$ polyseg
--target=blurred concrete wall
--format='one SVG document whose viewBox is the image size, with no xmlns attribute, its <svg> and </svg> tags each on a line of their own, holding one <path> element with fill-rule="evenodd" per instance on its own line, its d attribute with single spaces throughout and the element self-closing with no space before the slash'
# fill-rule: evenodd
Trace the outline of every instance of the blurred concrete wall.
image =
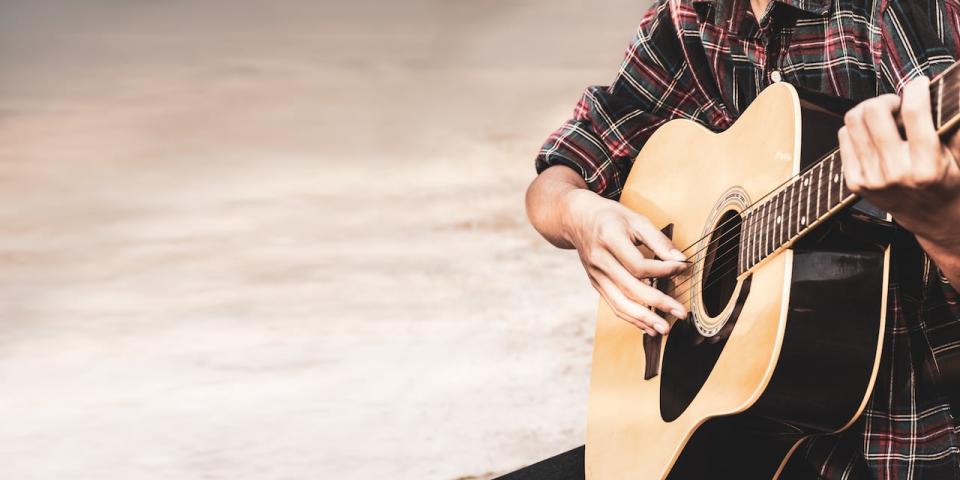
<svg viewBox="0 0 960 480">
<path fill-rule="evenodd" d="M 196 478 L 487 478 L 582 443 L 595 301 L 574 254 L 551 249 L 525 224 L 522 192 L 533 174 L 532 159 L 543 138 L 567 117 L 584 86 L 611 80 L 645 6 L 644 2 L 565 0 L 279 2 L 225 1 L 7 1 L 0 8 L 0 267 L 0 412 L 0 477 L 25 479 Z"/>
</svg>

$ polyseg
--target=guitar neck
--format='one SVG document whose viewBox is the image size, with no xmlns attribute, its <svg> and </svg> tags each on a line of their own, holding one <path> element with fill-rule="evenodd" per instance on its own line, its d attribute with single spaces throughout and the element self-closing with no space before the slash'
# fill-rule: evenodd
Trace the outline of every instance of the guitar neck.
<svg viewBox="0 0 960 480">
<path fill-rule="evenodd" d="M 741 275 L 768 257 L 790 246 L 818 225 L 857 199 L 856 195 L 849 191 L 844 178 L 839 151 L 834 150 L 800 174 L 794 177 L 782 187 L 755 204 L 741 215 L 741 237 L 738 268 Z M 935 127 L 942 136 L 953 129 L 960 120 L 960 70 L 957 63 L 930 82 L 931 109 Z"/>
</svg>

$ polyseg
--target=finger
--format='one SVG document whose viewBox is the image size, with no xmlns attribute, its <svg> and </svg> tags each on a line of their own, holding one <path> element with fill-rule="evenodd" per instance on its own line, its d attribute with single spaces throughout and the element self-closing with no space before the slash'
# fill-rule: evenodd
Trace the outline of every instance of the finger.
<svg viewBox="0 0 960 480">
<path fill-rule="evenodd" d="M 653 336 L 657 334 L 656 330 L 651 326 L 649 326 L 621 312 L 619 308 L 611 297 L 606 291 L 602 285 L 606 285 L 609 283 L 602 281 L 605 276 L 601 273 L 595 276 L 591 274 L 591 283 L 594 288 L 600 295 L 603 300 L 614 314 L 620 319 L 629 323 L 644 331 L 644 333 Z"/>
<path fill-rule="evenodd" d="M 615 259 L 632 275 L 637 278 L 668 277 L 686 270 L 687 264 L 674 261 L 663 261 L 645 258 L 644 256 L 628 237 L 624 236 L 610 241 L 607 247 Z"/>
<path fill-rule="evenodd" d="M 866 106 L 862 103 L 847 112 L 844 118 L 846 130 L 855 155 L 860 172 L 862 186 L 868 188 L 882 184 L 883 178 L 878 165 L 879 161 L 877 152 L 865 123 Z"/>
<path fill-rule="evenodd" d="M 862 170 L 854 148 L 852 144 L 846 127 L 842 127 L 838 132 L 838 141 L 841 158 L 843 174 L 848 189 L 852 192 L 856 193 L 862 190 L 863 184 Z"/>
<path fill-rule="evenodd" d="M 663 312 L 667 312 L 678 318 L 686 318 L 687 311 L 680 302 L 650 285 L 639 280 L 628 272 L 623 266 L 616 264 L 605 266 L 604 273 L 625 296 L 641 305 L 654 308 Z"/>
<path fill-rule="evenodd" d="M 651 328 L 664 335 L 669 329 L 669 325 L 664 319 L 657 315 L 649 309 L 626 297 L 607 276 L 598 276 L 596 280 L 604 297 L 613 311 L 621 318 L 630 322 L 636 324 L 642 328 Z"/>
<path fill-rule="evenodd" d="M 668 238 L 647 219 L 631 211 L 630 224 L 636 239 L 652 250 L 657 257 L 663 260 L 682 261 L 686 261 L 686 256 L 673 245 L 672 241 Z"/>
<path fill-rule="evenodd" d="M 944 162 L 951 161 L 951 157 L 942 156 L 940 140 L 933 123 L 930 104 L 929 81 L 926 77 L 920 77 L 908 83 L 903 89 L 903 97 L 900 112 L 908 142 L 908 162 L 907 171 L 912 174 L 912 178 L 934 178 L 948 167 Z"/>
<path fill-rule="evenodd" d="M 903 87 L 900 114 L 906 134 L 908 139 L 922 139 L 939 141 L 933 121 L 931 110 L 931 105 L 929 87 L 930 83 L 928 77 L 920 77 L 908 83 Z"/>
<path fill-rule="evenodd" d="M 960 160 L 958 160 L 957 152 L 958 150 L 952 147 L 948 147 L 947 145 L 941 145 L 943 152 L 944 158 L 947 163 L 945 167 L 947 177 L 957 179 L 960 181 Z"/>
<path fill-rule="evenodd" d="M 946 158 L 952 162 L 947 165 L 947 172 L 952 175 L 960 171 L 960 134 L 954 134 L 948 145 L 943 145 L 943 147 L 946 151 L 947 155 Z"/>
<path fill-rule="evenodd" d="M 864 116 L 864 123 L 874 146 L 877 150 L 877 169 L 886 184 L 892 180 L 899 180 L 909 173 L 910 161 L 906 142 L 902 139 L 896 124 L 894 114 L 900 106 L 901 99 L 893 95 L 883 95 L 866 104 Z"/>
</svg>

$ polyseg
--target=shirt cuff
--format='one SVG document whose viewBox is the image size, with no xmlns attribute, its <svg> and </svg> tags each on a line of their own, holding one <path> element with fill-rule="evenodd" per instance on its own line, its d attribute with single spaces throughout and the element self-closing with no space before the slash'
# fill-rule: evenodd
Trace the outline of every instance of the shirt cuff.
<svg viewBox="0 0 960 480">
<path fill-rule="evenodd" d="M 628 166 L 611 157 L 601 140 L 579 121 L 570 120 L 548 138 L 538 154 L 535 164 L 538 175 L 551 166 L 560 165 L 567 166 L 580 174 L 590 190 L 604 197 L 617 200 L 622 190 L 624 181 L 628 172 Z"/>
</svg>

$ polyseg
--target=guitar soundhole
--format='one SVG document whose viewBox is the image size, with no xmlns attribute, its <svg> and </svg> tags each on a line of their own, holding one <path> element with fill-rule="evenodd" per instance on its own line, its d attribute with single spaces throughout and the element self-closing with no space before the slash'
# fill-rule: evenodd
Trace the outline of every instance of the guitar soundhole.
<svg viewBox="0 0 960 480">
<path fill-rule="evenodd" d="M 741 217 L 737 211 L 731 210 L 722 215 L 717 225 L 717 229 L 714 233 L 708 246 L 704 261 L 702 296 L 704 309 L 708 316 L 713 317 L 719 316 L 729 304 L 737 285 L 737 280 L 739 260 L 739 244 L 741 225 Z"/>
<path fill-rule="evenodd" d="M 734 328 L 750 289 L 751 280 L 749 276 L 737 287 L 739 244 L 741 225 L 739 213 L 747 204 L 746 197 L 737 203 L 738 209 L 718 209 L 724 212 L 712 226 L 707 227 L 714 231 L 703 257 L 703 273 L 700 290 L 701 307 L 698 314 L 696 307 L 687 318 L 679 319 L 673 325 L 664 345 L 660 390 L 660 411 L 663 421 L 670 422 L 680 417 L 697 395 L 709 377 Z"/>
</svg>

